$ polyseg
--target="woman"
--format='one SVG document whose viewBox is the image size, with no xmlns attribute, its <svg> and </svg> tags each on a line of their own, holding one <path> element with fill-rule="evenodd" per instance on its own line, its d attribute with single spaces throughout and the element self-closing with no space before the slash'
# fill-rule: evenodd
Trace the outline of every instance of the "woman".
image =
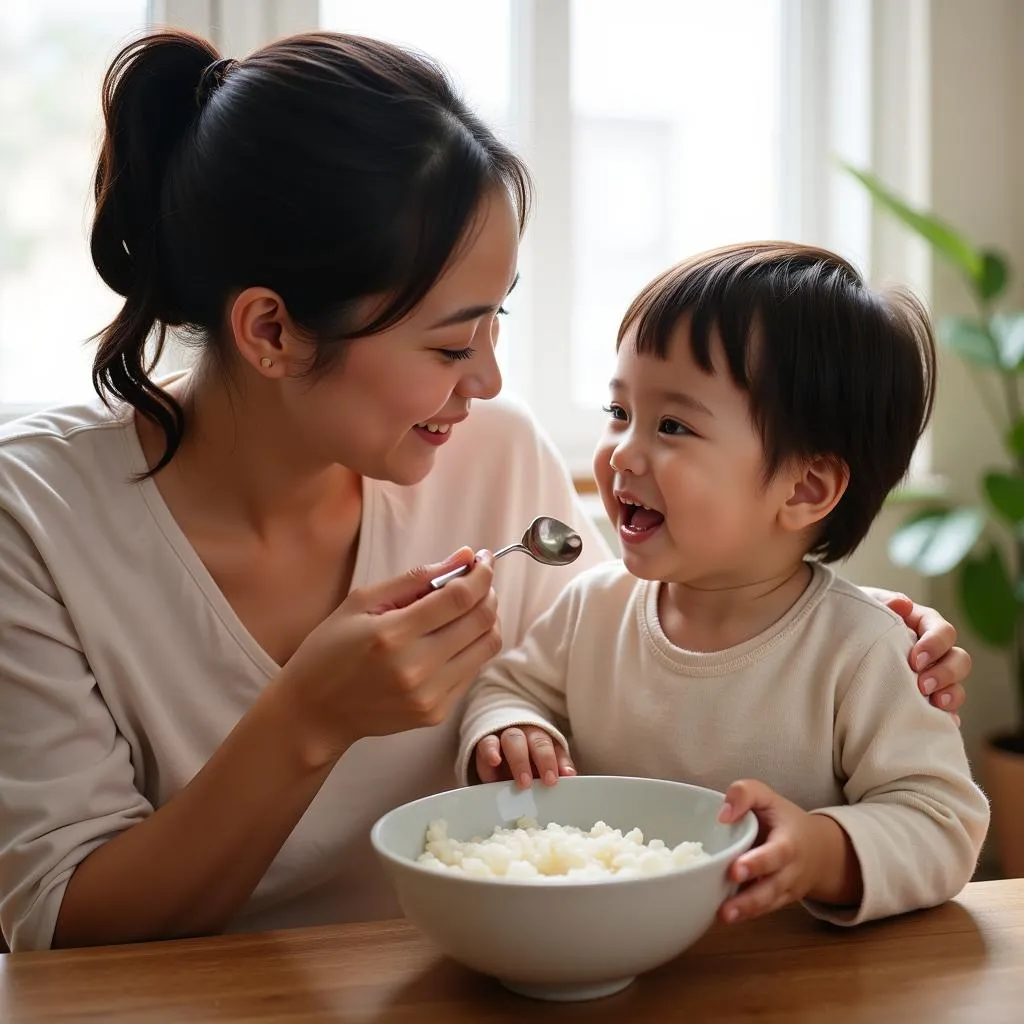
<svg viewBox="0 0 1024 1024">
<path fill-rule="evenodd" d="M 473 399 L 496 396 L 501 384 L 494 352 L 502 303 L 514 284 L 518 241 L 528 209 L 528 178 L 522 165 L 455 96 L 435 65 L 382 43 L 328 34 L 285 40 L 235 64 L 198 39 L 174 33 L 152 35 L 119 54 L 104 85 L 105 139 L 98 169 L 91 253 L 100 275 L 126 302 L 100 338 L 93 379 L 106 404 L 59 410 L 16 423 L 0 437 L 0 918 L 13 949 L 105 943 L 388 915 L 397 911 L 366 840 L 370 824 L 388 807 L 453 784 L 454 706 L 500 642 L 516 643 L 574 573 L 608 555 L 575 502 L 563 467 L 523 410 L 490 402 L 463 425 Z M 555 570 L 510 557 L 495 574 L 485 546 L 512 540 L 541 511 L 571 521 L 584 531 L 585 554 L 573 567 Z M 928 673 L 956 709 L 970 662 L 938 615 L 903 604 L 932 663 Z M 171 324 L 188 328 L 202 346 L 196 371 L 157 384 L 147 371 L 146 338 Z M 429 593 L 429 577 L 472 560 L 471 572 L 440 591 Z"/>
</svg>

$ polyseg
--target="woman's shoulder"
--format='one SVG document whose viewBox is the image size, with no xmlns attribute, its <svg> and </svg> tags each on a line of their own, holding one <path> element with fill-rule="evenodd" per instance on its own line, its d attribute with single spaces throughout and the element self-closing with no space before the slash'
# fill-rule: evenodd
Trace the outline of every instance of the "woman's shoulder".
<svg viewBox="0 0 1024 1024">
<path fill-rule="evenodd" d="M 21 453 L 52 443 L 69 444 L 77 437 L 90 434 L 95 431 L 115 431 L 124 429 L 128 423 L 128 418 L 122 408 L 110 409 L 97 399 L 74 404 L 63 405 L 25 414 L 9 420 L 0 426 L 0 452 L 5 456 L 12 452 Z"/>
<path fill-rule="evenodd" d="M 121 483 L 131 474 L 125 472 L 127 455 L 124 434 L 132 425 L 123 412 L 109 410 L 99 400 L 52 408 L 19 417 L 0 426 L 0 495 L 6 505 L 47 495 L 70 500 L 75 489 L 86 484 L 90 490 L 106 487 L 115 476 Z"/>
</svg>

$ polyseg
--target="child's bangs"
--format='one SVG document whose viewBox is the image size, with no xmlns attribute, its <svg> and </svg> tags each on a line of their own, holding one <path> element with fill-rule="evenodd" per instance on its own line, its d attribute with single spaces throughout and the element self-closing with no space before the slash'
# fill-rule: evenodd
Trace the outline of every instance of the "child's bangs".
<svg viewBox="0 0 1024 1024">
<path fill-rule="evenodd" d="M 647 285 L 634 300 L 623 318 L 618 332 L 617 349 L 628 338 L 637 353 L 667 360 L 680 325 L 686 323 L 693 359 L 704 372 L 713 373 L 712 348 L 716 336 L 720 339 L 731 375 L 737 384 L 748 390 L 750 385 L 750 347 L 755 327 L 762 319 L 761 312 L 765 298 L 763 290 L 749 273 L 748 253 L 740 255 L 736 250 L 713 250 L 675 266 Z"/>
</svg>

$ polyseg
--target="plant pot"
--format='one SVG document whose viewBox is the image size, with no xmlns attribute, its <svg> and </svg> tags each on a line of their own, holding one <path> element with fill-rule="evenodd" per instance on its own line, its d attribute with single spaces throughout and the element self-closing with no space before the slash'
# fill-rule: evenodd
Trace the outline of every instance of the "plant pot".
<svg viewBox="0 0 1024 1024">
<path fill-rule="evenodd" d="M 1007 877 L 1024 877 L 1024 736 L 1017 734 L 1005 734 L 991 737 L 985 746 L 983 766 L 983 781 L 992 806 L 992 835 L 1003 875 Z"/>
</svg>

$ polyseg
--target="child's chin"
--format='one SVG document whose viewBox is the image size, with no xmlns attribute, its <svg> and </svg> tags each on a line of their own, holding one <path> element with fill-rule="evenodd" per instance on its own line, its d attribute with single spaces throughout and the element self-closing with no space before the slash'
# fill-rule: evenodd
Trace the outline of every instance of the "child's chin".
<svg viewBox="0 0 1024 1024">
<path fill-rule="evenodd" d="M 664 579 L 664 573 L 659 570 L 659 560 L 640 556 L 630 548 L 623 548 L 622 553 L 622 560 L 629 573 L 640 579 L 658 581 Z"/>
</svg>

